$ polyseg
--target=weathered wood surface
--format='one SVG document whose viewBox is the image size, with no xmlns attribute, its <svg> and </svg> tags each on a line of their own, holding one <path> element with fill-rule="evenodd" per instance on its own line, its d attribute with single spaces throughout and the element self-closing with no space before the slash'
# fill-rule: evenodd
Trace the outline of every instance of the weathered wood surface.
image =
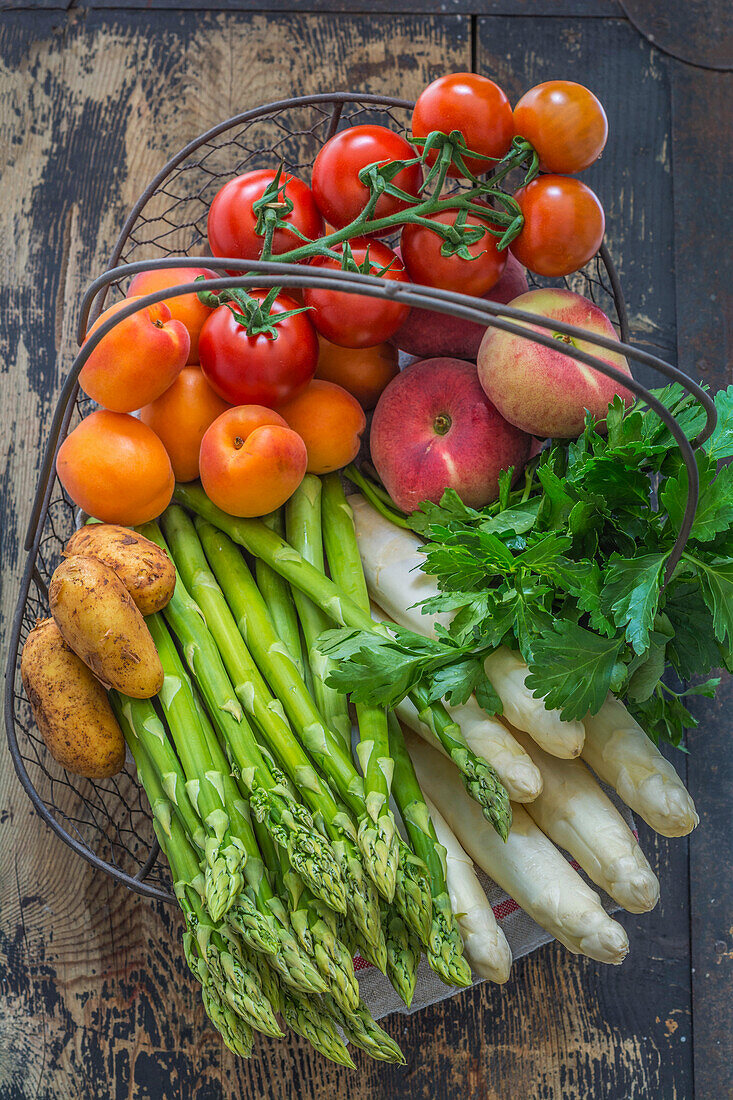
<svg viewBox="0 0 733 1100">
<path fill-rule="evenodd" d="M 718 386 L 725 382 L 720 311 L 731 277 L 723 271 L 720 225 L 711 217 L 689 218 L 694 189 L 702 184 L 711 210 L 722 209 L 726 166 L 700 168 L 710 151 L 726 148 L 717 133 L 726 100 L 717 76 L 701 77 L 660 56 L 621 19 L 564 19 L 565 5 L 553 19 L 485 17 L 474 22 L 460 15 L 340 16 L 132 11 L 16 11 L 0 19 L 0 148 L 8 149 L 0 208 L 3 449 L 2 485 L 3 637 L 19 580 L 19 553 L 43 438 L 60 379 L 71 361 L 76 307 L 81 289 L 100 268 L 134 196 L 172 151 L 221 118 L 251 105 L 298 92 L 350 88 L 409 96 L 442 70 L 475 66 L 504 83 L 512 96 L 544 76 L 561 74 L 589 82 L 608 106 L 612 146 L 593 177 L 609 211 L 610 245 L 620 264 L 636 335 Z M 259 1041 L 251 1063 L 236 1062 L 206 1024 L 197 993 L 180 960 L 176 912 L 131 895 L 82 864 L 36 819 L 4 753 L 0 789 L 0 1100 L 139 1097 L 213 1100 L 228 1096 L 398 1098 L 570 1100 L 725 1096 L 730 1093 L 730 893 L 722 844 L 730 835 L 730 779 L 725 707 L 706 707 L 690 760 L 689 779 L 704 820 L 692 843 L 661 841 L 642 829 L 642 841 L 662 879 L 663 901 L 654 915 L 624 918 L 632 943 L 632 958 L 618 971 L 571 957 L 555 944 L 518 963 L 509 986 L 467 992 L 411 1018 L 392 1017 L 388 1025 L 409 1058 L 405 1071 L 376 1066 L 361 1056 L 356 1076 L 328 1065 L 297 1040 Z M 484 11 L 526 10 L 526 5 L 510 3 Z"/>
</svg>

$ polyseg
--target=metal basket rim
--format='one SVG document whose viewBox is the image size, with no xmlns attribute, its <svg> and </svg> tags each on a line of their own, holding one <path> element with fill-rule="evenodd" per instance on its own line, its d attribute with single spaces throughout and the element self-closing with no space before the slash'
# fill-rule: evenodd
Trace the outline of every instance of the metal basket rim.
<svg viewBox="0 0 733 1100">
<path fill-rule="evenodd" d="M 6 674 L 5 707 L 6 733 L 12 760 L 20 782 L 38 813 L 67 845 L 96 869 L 102 870 L 134 891 L 147 896 L 170 902 L 176 900 L 173 894 L 143 880 L 156 861 L 158 852 L 157 841 L 153 841 L 146 861 L 134 876 L 99 856 L 69 833 L 46 805 L 33 784 L 20 753 L 15 726 L 14 703 L 14 682 L 19 659 L 20 638 L 26 606 L 36 567 L 40 536 L 47 517 L 51 494 L 56 478 L 55 469 L 50 464 L 44 476 L 39 477 L 38 492 L 42 497 L 29 527 L 25 548 L 28 554 L 13 619 Z M 109 267 L 91 286 L 112 281 L 111 270 L 117 268 L 122 250 L 139 215 L 160 184 L 191 153 L 211 139 L 242 123 L 293 107 L 326 104 L 335 105 L 329 130 L 335 132 L 344 104 L 360 103 L 391 108 L 412 109 L 412 101 L 361 93 L 340 92 L 284 99 L 243 112 L 212 127 L 191 141 L 165 163 L 133 204 L 111 253 Z M 628 323 L 621 283 L 605 244 L 599 254 L 610 280 L 623 340 L 628 336 Z M 57 439 L 66 434 L 73 410 L 77 386 L 66 387 L 77 370 L 80 354 L 76 358 L 56 406 L 54 418 L 61 414 Z M 502 307 L 496 311 L 484 310 L 483 320 L 488 321 L 499 313 L 512 315 L 512 310 Z M 90 315 L 98 317 L 103 305 L 105 289 L 97 297 Z M 659 362 L 677 374 L 676 369 L 653 356 L 643 353 L 653 367 Z M 419 294 L 426 289 L 407 284 L 407 291 L 418 291 L 418 297 L 430 299 L 430 294 Z M 147 295 L 139 305 L 139 309 L 156 300 L 156 295 Z M 481 304 L 481 300 L 461 297 L 467 304 L 465 308 Z M 208 258 L 197 257 L 191 259 L 200 264 Z M 680 380 L 683 384 L 695 383 L 683 376 Z M 712 431 L 710 411 L 708 407 L 708 429 Z M 172 292 L 160 292 L 159 300 Z M 264 275 L 262 283 L 275 277 Z M 102 338 L 105 330 L 100 328 L 98 339 Z M 690 478 L 690 496 L 694 487 Z M 631 351 L 639 356 L 639 348 Z M 369 277 L 353 276 L 363 280 Z"/>
</svg>

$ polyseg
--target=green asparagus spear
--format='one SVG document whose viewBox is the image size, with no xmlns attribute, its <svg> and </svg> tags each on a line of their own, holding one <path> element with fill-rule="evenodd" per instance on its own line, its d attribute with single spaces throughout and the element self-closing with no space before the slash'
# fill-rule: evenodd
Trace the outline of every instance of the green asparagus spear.
<svg viewBox="0 0 733 1100">
<path fill-rule="evenodd" d="M 242 1057 L 249 1058 L 252 1052 L 253 1040 L 252 1029 L 225 1004 L 214 987 L 205 983 L 202 987 L 202 998 L 206 1012 L 213 1025 L 220 1033 L 226 1046 L 235 1054 Z"/>
<path fill-rule="evenodd" d="M 360 846 L 371 853 L 372 862 L 380 871 L 377 884 L 388 902 L 394 897 L 398 850 L 395 822 L 389 803 L 394 762 L 390 758 L 386 711 L 381 707 L 357 703 L 356 708 L 360 740 L 357 752 L 364 776 L 365 800 L 371 823 L 360 822 Z M 352 511 L 346 500 L 339 474 L 329 474 L 323 480 L 322 507 L 324 536 L 328 561 L 332 579 L 359 606 L 368 614 L 370 604 L 356 537 Z"/>
<path fill-rule="evenodd" d="M 328 616 L 301 591 L 295 587 L 292 592 L 306 643 L 308 660 L 312 672 L 315 700 L 319 710 L 329 725 L 339 736 L 347 751 L 351 752 L 351 724 L 346 696 L 325 684 L 332 663 L 318 650 L 317 641 L 321 633 L 331 625 Z M 288 542 L 302 554 L 303 558 L 324 573 L 323 541 L 321 531 L 321 481 L 313 475 L 308 474 L 285 506 L 285 525 Z"/>
<path fill-rule="evenodd" d="M 155 817 L 159 819 L 165 831 L 169 832 L 169 819 L 171 803 L 175 807 L 192 842 L 203 852 L 207 833 L 196 810 L 187 793 L 185 775 L 151 699 L 133 699 L 111 690 L 108 697 L 135 761 Z M 151 794 L 152 778 L 146 781 L 148 770 L 153 764 L 165 796 L 158 801 Z"/>
<path fill-rule="evenodd" d="M 255 519 L 241 519 L 229 516 L 210 502 L 198 482 L 175 486 L 174 499 L 218 528 L 251 553 L 261 558 L 326 612 L 331 619 L 340 625 L 381 635 L 389 635 L 388 627 L 373 621 L 369 613 L 360 607 L 331 580 L 323 575 L 277 534 Z M 504 789 L 491 766 L 476 756 L 467 745 L 458 725 L 452 721 L 442 703 L 428 701 L 424 693 L 412 692 L 410 697 L 464 777 L 469 794 L 481 804 L 487 818 L 505 839 L 511 823 L 511 809 Z"/>
<path fill-rule="evenodd" d="M 260 558 L 255 558 L 255 576 L 257 585 L 269 612 L 275 631 L 286 647 L 301 676 L 304 677 L 305 664 L 303 658 L 297 612 L 289 584 L 282 577 Z M 263 523 L 282 536 L 284 532 L 284 520 L 282 508 L 262 518 Z"/>
<path fill-rule="evenodd" d="M 335 1028 L 333 1020 L 316 998 L 307 998 L 301 995 L 294 994 L 292 990 L 282 988 L 281 993 L 282 1000 L 281 1007 L 283 1017 L 290 1028 L 298 1034 L 306 1038 L 316 1050 L 334 1062 L 349 1068 L 355 1068 L 353 1061 Z"/>
<path fill-rule="evenodd" d="M 164 612 L 166 619 L 179 639 L 184 655 L 204 697 L 209 714 L 231 755 L 229 763 L 236 766 L 241 781 L 247 788 L 253 813 L 267 825 L 277 843 L 287 850 L 289 858 L 317 894 L 328 904 L 344 909 L 344 885 L 329 844 L 315 829 L 311 816 L 304 806 L 294 799 L 288 785 L 277 780 L 272 767 L 264 758 L 253 732 L 243 713 L 212 637 L 202 619 L 200 609 L 191 598 L 177 572 L 174 594 Z M 157 524 L 146 524 L 140 532 L 168 551 Z M 177 690 L 177 683 L 171 683 L 171 691 Z"/>
<path fill-rule="evenodd" d="M 424 946 L 428 947 L 432 916 L 432 898 L 428 870 L 424 863 L 398 834 L 399 861 L 395 887 L 394 905 L 398 913 Z"/>
<path fill-rule="evenodd" d="M 374 1059 L 403 1065 L 407 1062 L 397 1043 L 376 1022 L 364 1002 L 360 1001 L 356 1009 L 346 1014 L 329 993 L 322 996 L 323 1004 L 343 1031 L 347 1039 L 371 1055 Z"/>
<path fill-rule="evenodd" d="M 409 1007 L 413 997 L 421 953 L 421 947 L 419 939 L 394 908 L 383 904 L 382 913 L 387 949 L 387 974 L 393 986 L 405 1004 Z"/>
<path fill-rule="evenodd" d="M 446 882 L 445 850 L 439 843 L 398 723 L 390 721 L 389 730 L 390 748 L 395 767 L 393 793 L 414 850 L 423 860 L 429 871 L 433 904 L 432 923 L 428 949 L 428 963 L 449 985 L 468 986 L 472 981 L 470 968 L 464 957 L 462 940 L 451 906 Z"/>
</svg>

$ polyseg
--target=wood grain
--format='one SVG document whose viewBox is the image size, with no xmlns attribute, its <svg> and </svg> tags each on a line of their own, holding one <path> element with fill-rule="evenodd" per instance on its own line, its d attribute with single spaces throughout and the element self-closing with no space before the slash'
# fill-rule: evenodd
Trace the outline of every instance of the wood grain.
<svg viewBox="0 0 733 1100">
<path fill-rule="evenodd" d="M 619 19 L 580 19 L 577 0 L 555 5 L 554 18 L 521 18 L 528 6 L 520 0 L 465 5 L 484 14 L 472 43 L 470 20 L 459 14 L 385 17 L 269 14 L 167 10 L 89 10 L 49 0 L 45 11 L 15 11 L 0 22 L 0 144 L 9 151 L 0 209 L 1 401 L 8 442 L 2 453 L 2 624 L 6 629 L 18 579 L 19 547 L 35 482 L 42 438 L 63 372 L 71 362 L 76 308 L 82 288 L 101 269 L 126 211 L 137 193 L 173 150 L 221 118 L 282 95 L 346 88 L 415 96 L 425 82 L 445 70 L 470 68 L 473 45 L 479 71 L 498 77 L 513 97 L 536 80 L 559 73 L 590 83 L 609 108 L 613 144 L 592 177 L 609 211 L 610 247 L 621 268 L 637 338 L 668 356 L 678 348 L 675 304 L 695 287 L 694 242 L 680 234 L 684 219 L 671 172 L 670 66 Z M 506 988 L 479 987 L 412 1017 L 393 1016 L 386 1024 L 409 1058 L 405 1070 L 377 1065 L 358 1054 L 356 1075 L 329 1065 L 296 1038 L 259 1040 L 251 1062 L 234 1060 L 206 1022 L 197 991 L 180 958 L 178 913 L 134 896 L 84 865 L 37 820 L 4 754 L 0 778 L 0 1100 L 96 1100 L 101 1097 L 210 1100 L 233 1096 L 413 1100 L 597 1100 L 689 1100 L 693 1094 L 687 843 L 654 838 L 642 828 L 641 841 L 662 880 L 662 904 L 651 916 L 626 918 L 633 956 L 621 969 L 604 968 L 553 945 L 518 963 Z M 700 1098 L 715 1094 L 715 1075 L 725 1072 L 725 969 L 731 957 L 715 947 L 726 908 L 693 909 L 693 958 L 715 977 L 695 980 L 695 1000 L 710 1017 L 707 1042 L 724 1044 L 718 1062 L 698 1065 Z M 728 801 L 721 767 L 693 861 L 693 887 L 704 892 L 715 860 L 716 815 Z M 707 802 L 707 750 L 722 752 L 724 717 L 705 713 L 716 727 L 689 776 L 701 807 Z M 711 323 L 684 318 L 698 358 L 710 355 Z M 678 132 L 674 172 L 685 159 L 686 136 Z M 690 162 L 680 194 L 692 195 L 695 168 Z M 702 97 L 684 122 L 689 129 L 702 112 Z M 681 362 L 687 363 L 691 345 L 680 342 Z M 715 228 L 710 222 L 708 252 L 715 250 Z M 706 313 L 700 296 L 693 313 Z"/>
<path fill-rule="evenodd" d="M 733 77 L 682 65 L 671 65 L 675 202 L 675 266 L 677 297 L 679 360 L 686 370 L 716 390 L 733 384 L 733 298 L 730 292 L 733 270 L 729 252 L 721 243 L 731 241 L 733 218 L 729 198 L 733 156 L 733 119 L 729 108 L 733 91 Z M 701 725 L 690 737 L 689 782 L 697 796 L 701 822 L 690 840 L 691 951 L 695 1054 L 694 1063 L 695 1084 L 699 1096 L 733 1096 L 733 1016 L 730 993 L 733 976 L 733 887 L 729 873 L 733 860 L 733 756 L 729 750 L 733 693 L 730 680 L 713 704 L 694 708 Z M 699 218 L 690 216 L 697 194 L 712 216 Z"/>
</svg>

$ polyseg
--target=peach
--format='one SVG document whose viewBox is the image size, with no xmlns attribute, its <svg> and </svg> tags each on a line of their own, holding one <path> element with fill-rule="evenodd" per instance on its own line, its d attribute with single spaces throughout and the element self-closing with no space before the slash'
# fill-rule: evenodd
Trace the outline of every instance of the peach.
<svg viewBox="0 0 733 1100">
<path fill-rule="evenodd" d="M 126 297 L 142 296 L 172 287 L 194 281 L 202 276 L 206 278 L 217 278 L 217 273 L 210 269 L 202 267 L 172 267 L 140 272 L 132 278 Z M 198 364 L 198 339 L 203 324 L 212 311 L 210 307 L 203 305 L 195 293 L 164 299 L 172 317 L 182 323 L 188 331 L 190 342 L 187 364 Z"/>
<path fill-rule="evenodd" d="M 366 418 L 360 403 L 342 386 L 323 380 L 313 380 L 306 389 L 285 405 L 279 407 L 279 411 L 289 426 L 300 435 L 306 445 L 308 456 L 307 472 L 317 474 L 324 474 L 342 468 L 355 458 L 360 448 L 361 436 L 366 426 Z"/>
<path fill-rule="evenodd" d="M 479 379 L 486 394 L 506 420 L 524 431 L 543 438 L 553 436 L 563 438 L 577 437 L 583 431 L 586 409 L 597 419 L 604 419 L 610 403 L 618 393 L 628 405 L 633 399 L 630 390 L 566 354 L 562 349 L 570 344 L 593 355 L 630 376 L 631 372 L 626 360 L 621 354 L 600 348 L 589 339 L 568 338 L 538 326 L 522 323 L 529 331 L 555 336 L 558 347 L 550 349 L 525 338 L 489 328 L 483 339 L 478 358 Z M 618 341 L 618 337 L 610 320 L 592 301 L 566 289 L 545 288 L 529 291 L 514 300 L 511 305 Z"/>
<path fill-rule="evenodd" d="M 426 358 L 446 355 L 475 362 L 486 327 L 480 324 L 464 321 L 454 316 L 433 311 L 413 308 L 404 323 L 391 340 L 396 347 L 410 355 Z M 527 290 L 527 281 L 525 269 L 507 249 L 506 265 L 501 277 L 494 287 L 482 296 L 485 300 L 506 304 Z"/>
<path fill-rule="evenodd" d="M 382 395 L 375 411 L 371 431 L 371 456 L 378 473 L 396 504 L 406 512 L 412 512 L 423 500 L 438 502 L 447 487 L 455 489 L 464 502 L 474 507 L 482 507 L 498 496 L 498 478 L 501 470 L 513 466 L 518 471 L 524 466 L 530 450 L 531 438 L 505 421 L 483 392 L 473 365 L 457 359 L 435 358 L 412 364 L 391 382 Z"/>
<path fill-rule="evenodd" d="M 201 481 L 208 496 L 216 505 L 231 515 L 242 517 L 261 516 L 277 509 L 291 496 L 305 475 L 307 462 L 306 445 L 297 433 L 289 428 L 285 420 L 273 410 L 256 404 L 232 407 L 219 416 L 208 428 L 202 439 L 199 458 Z"/>
<path fill-rule="evenodd" d="M 79 373 L 79 386 L 90 398 L 111 411 L 121 413 L 130 413 L 155 400 L 171 385 L 187 361 L 191 340 L 183 323 L 174 319 L 168 306 L 161 302 L 145 308 L 118 322 L 95 347 Z M 115 314 L 138 299 L 136 295 L 118 302 L 104 312 L 89 330 L 86 339 Z"/>
</svg>

